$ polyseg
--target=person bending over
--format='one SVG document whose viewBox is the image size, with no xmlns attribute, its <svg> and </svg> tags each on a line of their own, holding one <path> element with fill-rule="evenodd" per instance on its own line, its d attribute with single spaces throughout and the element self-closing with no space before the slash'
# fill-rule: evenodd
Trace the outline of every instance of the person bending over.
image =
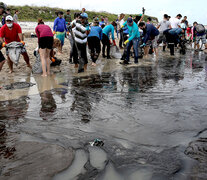
<svg viewBox="0 0 207 180">
<path fill-rule="evenodd" d="M 0 30 L 0 40 L 3 44 L 2 46 L 4 47 L 5 45 L 15 41 L 17 42 L 21 42 L 24 46 L 25 45 L 25 41 L 24 43 L 23 38 L 21 27 L 17 24 L 13 22 L 13 17 L 9 15 L 10 16 L 7 16 L 5 20 L 6 20 L 6 24 L 2 26 L 2 28 Z M 29 57 L 25 48 L 26 47 L 23 47 L 21 51 L 21 53 L 23 56 L 26 63 L 29 68 L 32 68 L 29 61 Z M 6 53 L 8 60 L 8 64 L 10 69 L 10 73 L 14 72 L 13 71 L 13 63 L 10 58 L 9 55 L 8 50 L 7 48 Z"/>
</svg>

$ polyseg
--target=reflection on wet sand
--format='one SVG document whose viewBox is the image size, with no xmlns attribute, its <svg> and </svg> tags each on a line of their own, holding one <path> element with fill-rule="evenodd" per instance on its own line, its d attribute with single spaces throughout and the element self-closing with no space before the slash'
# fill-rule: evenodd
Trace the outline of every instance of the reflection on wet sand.
<svg viewBox="0 0 207 180">
<path fill-rule="evenodd" d="M 72 179 L 84 179 L 84 178 L 101 180 L 106 179 L 133 179 L 160 180 L 173 179 L 178 180 L 201 179 L 206 177 L 206 130 L 206 109 L 207 105 L 206 84 L 207 71 L 204 53 L 187 53 L 186 56 L 173 57 L 163 56 L 156 61 L 143 59 L 138 66 L 117 66 L 117 61 L 113 60 L 106 62 L 101 61 L 97 68 L 81 75 L 75 75 L 68 70 L 56 73 L 46 78 L 31 75 L 26 81 L 36 84 L 31 87 L 25 88 L 26 96 L 9 101 L 0 101 L 0 155 L 2 159 L 0 166 L 1 171 L 0 178 L 9 174 L 13 177 L 17 176 L 27 180 L 34 169 L 40 178 L 52 179 L 53 176 L 57 179 L 65 178 Z M 99 138 L 105 142 L 103 147 L 91 149 L 89 142 Z M 15 156 L 20 158 L 16 159 L 7 159 Z M 29 173 L 23 172 L 25 167 Z M 74 148 L 75 154 L 69 147 Z M 49 168 L 44 169 L 42 164 Z M 48 164 L 43 157 L 47 158 Z M 75 172 L 74 167 L 78 167 Z M 60 162 L 56 165 L 55 161 Z M 82 155 L 77 157 L 78 153 Z M 21 149 L 20 147 L 28 146 Z"/>
<path fill-rule="evenodd" d="M 4 102 L 5 101 L 0 101 L 0 159 L 3 158 L 13 158 L 15 150 L 15 137 L 14 140 L 11 136 L 11 133 L 7 132 L 7 128 L 10 127 L 15 127 L 18 123 L 19 125 L 19 119 L 24 117 L 27 111 L 28 107 L 28 98 L 26 97 L 22 97 L 16 100 L 12 100 Z M 10 137 L 8 137 L 8 134 L 10 134 Z"/>
</svg>

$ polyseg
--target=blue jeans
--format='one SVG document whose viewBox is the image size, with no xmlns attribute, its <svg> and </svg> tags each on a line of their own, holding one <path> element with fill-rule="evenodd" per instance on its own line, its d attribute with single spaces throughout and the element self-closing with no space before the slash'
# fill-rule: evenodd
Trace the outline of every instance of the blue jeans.
<svg viewBox="0 0 207 180">
<path fill-rule="evenodd" d="M 126 61 L 128 61 L 129 63 L 130 57 L 130 50 L 133 44 L 134 52 L 134 62 L 137 63 L 138 63 L 138 50 L 139 42 L 139 38 L 135 38 L 131 41 L 129 41 L 129 43 L 127 45 L 127 54 Z"/>
</svg>

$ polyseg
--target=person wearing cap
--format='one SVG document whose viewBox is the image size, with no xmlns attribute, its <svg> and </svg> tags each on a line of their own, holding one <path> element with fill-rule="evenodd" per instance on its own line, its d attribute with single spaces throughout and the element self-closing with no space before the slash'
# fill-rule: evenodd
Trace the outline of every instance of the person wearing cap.
<svg viewBox="0 0 207 180">
<path fill-rule="evenodd" d="M 128 18 L 126 22 L 124 23 L 122 27 L 123 29 L 123 26 L 127 26 L 129 33 L 129 37 L 124 43 L 126 46 L 127 44 L 127 53 L 126 58 L 123 63 L 124 64 L 128 64 L 130 59 L 130 50 L 133 44 L 133 46 L 135 55 L 134 58 L 134 63 L 138 63 L 138 47 L 139 43 L 140 35 L 139 29 L 137 25 L 133 20 L 132 18 Z"/>
<path fill-rule="evenodd" d="M 140 22 L 139 24 L 139 28 L 143 30 L 144 34 L 143 43 L 141 46 L 141 47 L 145 47 L 145 55 L 148 55 L 149 53 L 149 48 L 151 44 L 152 46 L 152 48 L 155 49 L 156 56 L 158 51 L 157 52 L 158 47 L 157 43 L 159 32 L 158 30 L 154 25 L 150 24 L 145 24 L 144 22 Z"/>
<path fill-rule="evenodd" d="M 111 36 L 113 41 L 114 46 L 116 46 L 115 38 L 114 35 L 114 31 L 117 25 L 116 22 L 113 21 L 110 25 L 105 26 L 103 29 L 103 33 L 102 44 L 103 44 L 102 51 L 103 58 L 105 58 L 106 57 L 105 54 L 105 49 L 107 45 L 107 58 L 107 59 L 111 59 L 110 54 L 110 40 L 109 35 L 111 32 Z"/>
<path fill-rule="evenodd" d="M 5 4 L 2 2 L 0 2 L 0 15 L 4 15 L 3 14 L 5 11 L 7 7 L 6 4 Z M 5 58 L 1 51 L 0 52 L 0 72 L 5 62 Z M 2 49 L 2 42 L 0 42 L 0 49 Z"/>
<path fill-rule="evenodd" d="M 23 38 L 21 27 L 17 24 L 13 22 L 13 17 L 9 15 L 9 16 L 6 17 L 6 23 L 0 30 L 0 40 L 3 44 L 2 46 L 4 47 L 5 45 L 15 41 L 17 42 L 21 42 L 24 46 L 25 45 L 25 41 L 24 43 Z M 29 57 L 25 48 L 26 47 L 23 47 L 21 51 L 21 53 L 23 56 L 26 63 L 29 68 L 32 68 L 29 61 Z M 8 64 L 10 69 L 10 73 L 14 72 L 13 71 L 13 63 L 8 55 L 8 50 L 6 50 L 6 52 L 8 59 Z"/>
<path fill-rule="evenodd" d="M 55 19 L 53 29 L 53 34 L 56 34 L 56 38 L 58 38 L 61 42 L 61 52 L 59 53 L 62 53 L 62 48 L 64 44 L 65 37 L 65 33 L 66 31 L 69 35 L 69 33 L 66 26 L 66 22 L 64 18 L 63 17 L 63 12 L 61 11 L 58 13 L 58 17 Z"/>
<path fill-rule="evenodd" d="M 74 30 L 73 30 L 75 38 L 75 40 L 73 48 L 73 53 L 75 66 L 76 68 L 79 62 L 79 66 L 78 73 L 85 72 L 83 71 L 87 69 L 88 60 L 87 59 L 86 47 L 87 41 L 87 35 L 88 35 L 90 31 L 88 21 L 88 16 L 86 13 L 82 13 L 80 16 L 80 19 L 76 21 Z M 79 56 L 79 53 L 81 57 L 77 57 Z M 77 49 L 76 47 L 77 44 Z"/>
<path fill-rule="evenodd" d="M 96 66 L 96 61 L 98 58 L 101 50 L 101 46 L 100 41 L 102 38 L 102 29 L 103 28 L 99 27 L 99 19 L 97 18 L 96 17 L 93 21 L 93 26 L 91 27 L 90 32 L 88 36 L 88 46 L 91 51 L 92 66 Z"/>
</svg>

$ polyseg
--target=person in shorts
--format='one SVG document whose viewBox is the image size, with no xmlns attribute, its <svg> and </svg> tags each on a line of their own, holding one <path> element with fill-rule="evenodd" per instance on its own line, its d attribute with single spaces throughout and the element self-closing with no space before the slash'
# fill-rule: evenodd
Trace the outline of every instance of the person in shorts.
<svg viewBox="0 0 207 180">
<path fill-rule="evenodd" d="M 2 26 L 2 28 L 0 30 L 0 40 L 2 43 L 2 47 L 5 47 L 7 43 L 8 44 L 15 41 L 16 42 L 20 42 L 24 45 L 25 45 L 25 41 L 24 43 L 23 38 L 21 27 L 17 24 L 13 22 L 13 17 L 10 15 L 6 17 L 6 24 Z M 32 68 L 29 61 L 29 57 L 25 48 L 26 47 L 23 47 L 21 51 L 21 53 L 23 56 L 26 63 L 29 68 Z M 14 72 L 13 71 L 13 63 L 10 58 L 8 54 L 8 49 L 6 49 L 6 54 L 8 58 L 8 64 L 10 69 L 10 73 Z"/>
<path fill-rule="evenodd" d="M 199 24 L 196 22 L 193 23 L 194 29 L 195 41 L 195 45 L 199 51 L 200 47 L 200 46 L 199 44 L 201 40 L 202 44 L 203 45 L 205 46 L 205 49 L 207 49 L 206 36 L 206 32 L 205 27 L 201 24 Z"/>
<path fill-rule="evenodd" d="M 50 62 L 51 64 L 50 55 L 51 51 L 53 47 L 53 43 L 54 39 L 53 38 L 53 34 L 51 28 L 47 25 L 45 25 L 42 19 L 38 19 L 38 25 L 35 30 L 36 34 L 38 38 L 38 42 L 39 48 L 40 58 L 41 60 L 43 73 L 42 76 L 45 77 L 49 75 L 50 75 Z"/>
<path fill-rule="evenodd" d="M 154 25 L 150 24 L 145 24 L 144 22 L 140 22 L 139 24 L 139 28 L 143 30 L 144 34 L 142 35 L 144 35 L 143 44 L 142 43 L 141 47 L 145 47 L 145 55 L 148 55 L 149 53 L 149 48 L 152 44 L 152 46 L 155 51 L 156 56 L 158 52 L 158 46 L 157 42 L 159 37 L 159 32 L 158 30 Z"/>
</svg>

